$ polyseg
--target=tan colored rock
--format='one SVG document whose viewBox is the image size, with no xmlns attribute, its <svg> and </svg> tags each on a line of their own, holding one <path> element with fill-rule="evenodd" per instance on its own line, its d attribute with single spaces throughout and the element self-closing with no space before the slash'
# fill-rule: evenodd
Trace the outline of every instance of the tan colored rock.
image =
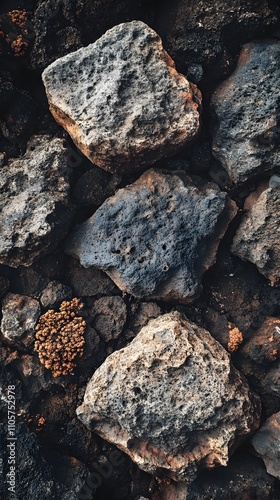
<svg viewBox="0 0 280 500">
<path fill-rule="evenodd" d="M 130 169 L 155 162 L 161 158 L 174 153 L 197 135 L 200 123 L 198 107 L 201 100 L 201 93 L 185 77 L 177 72 L 173 61 L 163 49 L 161 39 L 154 31 L 141 21 L 134 21 L 118 25 L 108 31 L 96 42 L 58 59 L 43 71 L 43 80 L 53 116 L 68 132 L 76 145 L 93 163 L 106 170 L 114 172 L 124 168 Z"/>
<path fill-rule="evenodd" d="M 127 453 L 142 469 L 152 474 L 169 476 L 174 479 L 192 482 L 201 468 L 212 468 L 218 465 L 226 465 L 230 454 L 245 436 L 258 426 L 260 409 L 259 398 L 250 392 L 247 382 L 231 364 L 229 355 L 219 343 L 213 339 L 208 332 L 187 320 L 176 311 L 151 320 L 128 346 L 115 352 L 97 369 L 87 387 L 83 403 L 77 410 L 78 416 L 86 426 Z"/>
</svg>

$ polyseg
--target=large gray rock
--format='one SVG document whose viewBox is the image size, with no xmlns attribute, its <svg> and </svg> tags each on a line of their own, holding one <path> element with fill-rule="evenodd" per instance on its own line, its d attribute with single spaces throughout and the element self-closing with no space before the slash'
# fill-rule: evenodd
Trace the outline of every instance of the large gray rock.
<svg viewBox="0 0 280 500">
<path fill-rule="evenodd" d="M 263 459 L 268 473 L 280 479 L 280 411 L 267 419 L 265 423 L 259 430 L 253 438 L 252 443 L 257 453 Z"/>
<path fill-rule="evenodd" d="M 258 42 L 245 45 L 240 54 L 236 70 L 227 80 L 222 83 L 214 93 L 212 99 L 212 108 L 218 122 L 213 142 L 213 153 L 227 171 L 233 182 L 242 182 L 258 174 L 262 174 L 266 171 L 271 171 L 280 165 L 279 130 L 280 113 L 279 109 L 280 89 L 279 85 L 280 73 L 280 41 L 264 40 Z"/>
<path fill-rule="evenodd" d="M 280 278 L 280 178 L 276 176 L 272 176 L 270 180 L 270 187 L 264 185 L 257 191 L 251 194 L 246 200 L 244 205 L 245 213 L 234 237 L 231 249 L 233 253 L 242 259 L 251 261 L 257 266 L 259 271 L 274 285 L 278 283 Z"/>
<path fill-rule="evenodd" d="M 35 333 L 35 327 L 41 312 L 40 304 L 37 300 L 28 296 L 10 293 L 3 299 L 2 310 L 1 331 L 5 339 L 11 342 L 17 342 L 22 339 L 24 343 L 28 344 L 34 339 Z"/>
<path fill-rule="evenodd" d="M 214 263 L 219 242 L 224 234 L 230 219 L 236 214 L 236 206 L 225 193 L 219 191 L 216 185 L 207 183 L 199 179 L 192 179 L 182 172 L 172 175 L 162 171 L 148 170 L 135 183 L 117 191 L 115 195 L 105 201 L 92 217 L 75 229 L 66 244 L 66 251 L 73 256 L 78 258 L 84 267 L 94 266 L 107 272 L 120 289 L 140 298 L 149 297 L 190 301 L 198 295 L 202 288 L 200 282 L 203 273 Z"/>
<path fill-rule="evenodd" d="M 52 139 L 48 136 L 35 136 L 29 143 L 26 152 L 23 157 L 11 160 L 1 168 L 0 192 L 0 263 L 15 267 L 22 265 L 29 265 L 38 257 L 54 247 L 65 234 L 70 224 L 73 212 L 69 197 L 69 186 L 67 168 L 67 152 L 63 140 L 56 138 Z"/>
<path fill-rule="evenodd" d="M 107 32 L 93 44 L 58 59 L 44 70 L 43 77 L 51 112 L 55 118 L 68 132 L 76 145 L 93 163 L 106 170 L 115 172 L 123 168 L 131 169 L 146 164 L 151 164 L 161 158 L 172 154 L 198 134 L 200 120 L 198 108 L 201 97 L 200 92 L 182 75 L 177 73 L 173 61 L 163 49 L 161 40 L 155 32 L 140 20 L 118 25 Z"/>
<path fill-rule="evenodd" d="M 165 474 L 175 479 L 190 482 L 195 479 L 198 470 L 227 464 L 229 454 L 247 434 L 258 426 L 260 409 L 258 397 L 250 393 L 247 382 L 231 364 L 229 355 L 219 343 L 215 341 L 207 331 L 185 319 L 176 311 L 151 320 L 128 346 L 111 354 L 94 374 L 87 387 L 83 403 L 77 410 L 78 416 L 86 426 L 127 453 L 143 470 L 156 475 L 163 469 Z"/>
</svg>

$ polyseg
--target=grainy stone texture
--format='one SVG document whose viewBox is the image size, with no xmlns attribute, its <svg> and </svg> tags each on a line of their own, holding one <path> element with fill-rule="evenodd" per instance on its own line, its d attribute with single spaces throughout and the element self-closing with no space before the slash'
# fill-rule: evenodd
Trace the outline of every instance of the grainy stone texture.
<svg viewBox="0 0 280 500">
<path fill-rule="evenodd" d="M 260 272 L 269 280 L 271 285 L 278 284 L 280 277 L 280 185 L 270 182 L 271 187 L 260 186 L 259 190 L 251 194 L 246 200 L 244 205 L 245 213 L 238 228 L 232 243 L 231 251 L 242 259 L 251 261 L 255 264 Z"/>
<path fill-rule="evenodd" d="M 36 136 L 29 142 L 27 150 L 23 157 L 9 161 L 7 165 L 1 168 L 0 191 L 1 196 L 0 207 L 0 262 L 9 266 L 30 265 L 37 257 L 56 246 L 61 238 L 65 235 L 70 224 L 73 213 L 69 198 L 69 187 L 67 169 L 67 151 L 61 139 L 52 139 L 48 136 Z"/>
<path fill-rule="evenodd" d="M 85 268 L 80 265 L 76 259 L 71 259 L 69 265 L 69 269 L 70 283 L 75 295 L 81 297 L 89 297 L 101 294 L 104 295 L 110 295 L 119 292 L 118 288 L 116 286 L 106 273 L 94 268 Z"/>
<path fill-rule="evenodd" d="M 120 190 L 97 210 L 91 218 L 74 230 L 66 245 L 66 252 L 78 258 L 84 267 L 94 266 L 106 271 L 119 288 L 137 297 L 149 297 L 190 301 L 198 295 L 202 288 L 200 282 L 203 273 L 214 263 L 219 242 L 224 234 L 230 219 L 236 214 L 236 206 L 225 193 L 219 191 L 216 185 L 207 183 L 199 179 L 192 179 L 182 172 L 170 175 L 161 171 L 150 170 L 142 175 L 135 183 Z"/>
<path fill-rule="evenodd" d="M 266 171 L 270 171 L 280 166 L 279 125 L 280 112 L 279 108 L 280 90 L 279 86 L 280 70 L 280 41 L 264 40 L 258 42 L 245 45 L 241 51 L 236 69 L 232 75 L 216 89 L 212 97 L 212 109 L 217 121 L 217 129 L 214 134 L 213 145 L 213 153 L 227 171 L 232 181 L 239 183 Z"/>
<path fill-rule="evenodd" d="M 251 441 L 258 455 L 263 459 L 268 473 L 277 478 L 280 479 L 280 411 L 270 417 L 265 423 L 258 431 Z"/>
<path fill-rule="evenodd" d="M 113 353 L 94 374 L 87 387 L 83 403 L 77 410 L 78 417 L 91 429 L 126 452 L 142 469 L 157 476 L 164 470 L 164 475 L 168 475 L 174 479 L 189 482 L 195 479 L 198 469 L 227 464 L 229 454 L 247 434 L 258 426 L 260 408 L 257 396 L 251 394 L 246 381 L 230 363 L 229 355 L 211 336 L 207 331 L 183 318 L 177 311 L 150 321 L 127 347 Z"/>
<path fill-rule="evenodd" d="M 2 311 L 1 331 L 5 339 L 12 342 L 16 342 L 21 339 L 25 342 L 34 340 L 35 328 L 36 324 L 41 312 L 40 304 L 37 300 L 28 296 L 9 293 L 3 300 Z M 25 339 L 21 338 L 25 337 Z"/>
<path fill-rule="evenodd" d="M 200 92 L 182 75 L 177 73 L 173 61 L 163 49 L 161 39 L 151 28 L 138 20 L 118 25 L 107 32 L 95 43 L 57 60 L 44 70 L 43 78 L 51 111 L 54 117 L 67 131 L 79 149 L 94 163 L 105 170 L 116 172 L 124 168 L 129 170 L 147 164 L 151 164 L 159 159 L 174 153 L 197 135 L 200 126 L 199 105 L 201 98 Z"/>
<path fill-rule="evenodd" d="M 75 185 L 73 192 L 76 201 L 80 204 L 86 206 L 90 205 L 97 206 L 104 202 L 108 197 L 113 195 L 116 190 L 117 183 L 118 185 L 121 179 L 120 176 L 115 176 L 97 167 L 93 167 L 88 171 L 79 179 Z"/>
<path fill-rule="evenodd" d="M 57 309 L 60 305 L 62 301 L 67 301 L 73 299 L 73 293 L 71 289 L 67 286 L 61 283 L 55 281 L 51 281 L 44 289 L 40 297 L 40 301 L 42 305 L 45 309 Z"/>
<path fill-rule="evenodd" d="M 121 333 L 125 324 L 127 316 L 127 312 L 125 302 L 121 297 L 117 296 L 107 296 L 101 298 L 96 301 L 91 309 L 91 315 L 93 319 L 93 325 L 94 327 L 100 335 L 106 342 L 117 338 Z"/>
</svg>

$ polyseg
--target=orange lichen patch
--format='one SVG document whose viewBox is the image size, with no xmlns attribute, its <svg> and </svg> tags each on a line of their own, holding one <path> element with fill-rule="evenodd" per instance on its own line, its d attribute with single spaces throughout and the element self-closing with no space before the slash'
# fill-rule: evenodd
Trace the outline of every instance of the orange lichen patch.
<svg viewBox="0 0 280 500">
<path fill-rule="evenodd" d="M 15 40 L 11 43 L 11 47 L 16 57 L 24 55 L 28 47 L 28 43 L 24 41 L 22 35 L 19 35 L 16 40 Z"/>
<path fill-rule="evenodd" d="M 232 353 L 233 352 L 237 351 L 240 345 L 242 344 L 243 340 L 243 336 L 239 329 L 232 323 L 228 321 L 229 336 L 229 340 L 227 346 L 228 351 Z"/>
<path fill-rule="evenodd" d="M 5 42 L 12 52 L 15 57 L 23 56 L 26 52 L 29 46 L 30 40 L 35 37 L 35 34 L 33 28 L 29 19 L 31 14 L 31 13 L 24 10 L 17 9 L 0 15 L 0 37 L 4 38 Z"/>
<path fill-rule="evenodd" d="M 53 377 L 57 377 L 72 372 L 75 366 L 75 359 L 83 354 L 83 347 L 85 343 L 84 335 L 86 326 L 86 323 L 79 313 L 83 307 L 82 303 L 77 297 L 69 301 L 64 301 L 61 305 L 58 313 L 53 310 L 49 310 L 39 318 L 36 328 L 36 332 L 35 351 L 38 351 L 39 360 L 46 368 L 51 370 Z"/>
<path fill-rule="evenodd" d="M 13 10 L 9 12 L 8 11 L 7 16 L 9 16 L 12 22 L 21 28 L 24 28 L 25 26 L 28 15 L 27 11 L 23 10 Z"/>
</svg>

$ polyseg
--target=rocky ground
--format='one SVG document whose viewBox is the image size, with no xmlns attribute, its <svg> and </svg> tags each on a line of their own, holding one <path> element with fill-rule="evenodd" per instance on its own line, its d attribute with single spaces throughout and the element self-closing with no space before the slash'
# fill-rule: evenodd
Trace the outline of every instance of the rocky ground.
<svg viewBox="0 0 280 500">
<path fill-rule="evenodd" d="M 3 0 L 0 7 L 0 283 L 1 307 L 0 358 L 0 498 L 4 500 L 58 499 L 189 500 L 280 499 L 280 102 L 280 7 L 278 1 L 142 0 Z"/>
</svg>

